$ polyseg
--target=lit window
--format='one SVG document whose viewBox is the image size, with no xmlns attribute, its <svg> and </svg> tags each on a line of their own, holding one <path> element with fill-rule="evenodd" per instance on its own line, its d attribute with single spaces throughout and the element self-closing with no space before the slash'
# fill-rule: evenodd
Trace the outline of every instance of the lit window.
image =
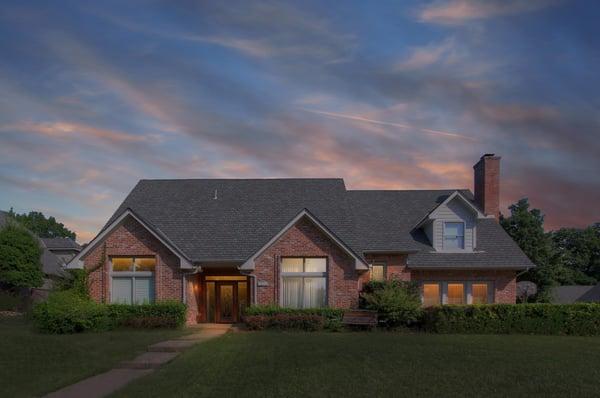
<svg viewBox="0 0 600 398">
<path fill-rule="evenodd" d="M 156 265 L 156 259 L 153 257 L 113 257 L 111 259 L 112 269 L 111 276 L 111 302 L 115 303 L 132 304 L 136 304 L 149 303 L 154 301 L 154 273 Z"/>
<path fill-rule="evenodd" d="M 464 249 L 464 223 L 460 222 L 444 222 L 444 240 L 443 247 L 445 250 L 460 249 Z"/>
<path fill-rule="evenodd" d="M 326 258 L 283 258 L 281 262 L 282 284 L 282 304 L 284 307 L 297 308 L 309 308 L 324 307 L 326 304 Z"/>
<path fill-rule="evenodd" d="M 454 304 L 458 305 L 460 304 L 464 304 L 465 300 L 464 295 L 464 283 L 448 283 L 447 288 L 447 304 Z"/>
<path fill-rule="evenodd" d="M 372 265 L 371 270 L 371 280 L 376 281 L 384 281 L 386 278 L 386 268 L 385 264 L 379 263 L 377 263 Z"/>
<path fill-rule="evenodd" d="M 423 286 L 423 306 L 431 306 L 440 305 L 441 302 L 440 287 L 439 283 L 424 283 Z"/>
<path fill-rule="evenodd" d="M 488 283 L 473 283 L 471 286 L 472 304 L 484 304 L 488 303 Z"/>
</svg>

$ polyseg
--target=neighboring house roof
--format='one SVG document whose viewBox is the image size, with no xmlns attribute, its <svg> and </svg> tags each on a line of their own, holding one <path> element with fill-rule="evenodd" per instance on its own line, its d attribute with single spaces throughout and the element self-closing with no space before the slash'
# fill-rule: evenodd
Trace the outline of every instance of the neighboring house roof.
<svg viewBox="0 0 600 398">
<path fill-rule="evenodd" d="M 31 232 L 29 233 L 37 239 L 42 250 L 41 258 L 40 259 L 41 264 L 43 273 L 49 276 L 56 276 L 61 277 L 65 276 L 64 268 L 65 264 L 62 260 L 51 252 L 46 246 L 43 239 L 39 238 L 38 236 Z M 0 228 L 8 224 L 9 220 L 12 220 L 7 212 L 0 211 Z"/>
<path fill-rule="evenodd" d="M 56 237 L 54 238 L 41 238 L 42 241 L 47 248 L 51 250 L 67 250 L 80 251 L 82 248 L 77 242 L 72 239 L 64 237 Z"/>
<path fill-rule="evenodd" d="M 435 267 L 524 268 L 533 266 L 513 241 L 493 219 L 478 219 L 478 253 L 431 253 L 432 247 L 423 231 L 414 227 L 425 217 L 457 191 L 475 207 L 472 193 L 467 190 L 416 190 L 412 191 L 346 190 L 343 179 L 185 179 L 181 180 L 140 180 L 97 236 L 99 237 L 129 209 L 144 220 L 148 229 L 165 237 L 192 262 L 246 261 L 250 258 L 283 229 L 290 221 L 305 209 L 351 250 L 360 256 L 369 252 L 394 252 L 413 253 L 409 258 L 409 267 Z"/>
<path fill-rule="evenodd" d="M 552 288 L 551 294 L 553 302 L 559 304 L 568 304 L 578 302 L 600 302 L 600 284 L 594 286 L 572 285 L 564 286 L 560 286 Z"/>
</svg>

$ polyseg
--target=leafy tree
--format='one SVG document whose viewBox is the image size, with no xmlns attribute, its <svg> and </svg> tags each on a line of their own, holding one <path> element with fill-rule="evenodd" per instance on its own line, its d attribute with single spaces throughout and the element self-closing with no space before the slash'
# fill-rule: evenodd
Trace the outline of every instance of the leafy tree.
<svg viewBox="0 0 600 398">
<path fill-rule="evenodd" d="M 539 209 L 531 209 L 527 197 L 508 207 L 511 213 L 509 217 L 500 216 L 500 224 L 519 246 L 523 251 L 536 266 L 536 267 L 521 275 L 518 279 L 533 281 L 538 287 L 538 292 L 537 299 L 540 301 L 547 301 L 549 297 L 549 290 L 553 285 L 557 284 L 557 275 L 561 273 L 553 259 L 553 251 L 552 242 L 548 235 L 543 230 L 544 216 Z"/>
<path fill-rule="evenodd" d="M 41 250 L 37 239 L 23 227 L 10 224 L 0 230 L 0 283 L 7 285 L 14 288 L 31 287 L 38 287 L 42 285 L 43 281 L 43 276 L 40 263 Z"/>
<path fill-rule="evenodd" d="M 555 253 L 555 260 L 564 266 L 570 273 L 568 280 L 564 280 L 558 281 L 562 284 L 595 284 L 600 278 L 600 228 L 597 226 L 591 226 L 585 229 L 563 228 L 550 234 L 554 245 Z"/>
<path fill-rule="evenodd" d="M 52 216 L 46 218 L 43 213 L 32 211 L 27 214 L 16 214 L 11 207 L 9 214 L 10 216 L 23 226 L 41 238 L 67 237 L 76 240 L 76 234 L 72 231 L 66 228 L 64 224 L 60 223 Z"/>
</svg>

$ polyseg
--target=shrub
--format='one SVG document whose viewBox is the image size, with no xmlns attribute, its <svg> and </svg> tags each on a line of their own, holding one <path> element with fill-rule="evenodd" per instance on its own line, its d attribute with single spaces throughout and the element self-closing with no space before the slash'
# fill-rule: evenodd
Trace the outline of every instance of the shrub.
<svg viewBox="0 0 600 398">
<path fill-rule="evenodd" d="M 38 304 L 34 306 L 32 314 L 35 326 L 42 332 L 59 334 L 92 331 L 106 330 L 114 327 L 114 323 L 110 318 L 106 306 L 83 298 L 71 291 L 60 291 L 50 294 L 47 301 Z"/>
<path fill-rule="evenodd" d="M 377 311 L 379 315 L 379 319 L 388 327 L 403 326 L 410 326 L 419 321 L 422 313 L 421 303 L 418 285 L 413 282 L 393 280 L 392 281 L 376 282 L 370 282 L 365 285 L 361 294 L 361 305 L 363 308 Z"/>
<path fill-rule="evenodd" d="M 269 328 L 283 330 L 298 330 L 313 331 L 325 329 L 335 331 L 341 329 L 341 321 L 343 316 L 344 310 L 340 309 L 326 308 L 313 308 L 303 309 L 285 308 L 273 305 L 260 305 L 246 308 L 244 320 L 250 330 L 263 330 Z"/>
<path fill-rule="evenodd" d="M 562 305 L 538 303 L 539 304 L 504 304 L 461 306 L 450 306 L 432 307 L 425 310 L 422 327 L 425 331 L 440 333 L 460 333 L 503 334 L 515 333 L 530 334 L 592 335 L 600 335 L 600 304 L 587 303 Z"/>
<path fill-rule="evenodd" d="M 84 269 L 67 269 L 68 277 L 63 278 L 59 280 L 57 287 L 58 290 L 69 290 L 83 298 L 88 299 L 90 298 L 89 294 L 88 283 L 88 271 Z"/>
</svg>

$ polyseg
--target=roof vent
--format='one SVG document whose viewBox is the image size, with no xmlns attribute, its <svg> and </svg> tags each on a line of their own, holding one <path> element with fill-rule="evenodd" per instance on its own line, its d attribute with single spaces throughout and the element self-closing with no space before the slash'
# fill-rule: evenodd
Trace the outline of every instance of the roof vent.
<svg viewBox="0 0 600 398">
<path fill-rule="evenodd" d="M 214 192 L 214 198 L 212 199 L 217 200 L 218 198 L 218 192 L 216 188 Z"/>
</svg>

